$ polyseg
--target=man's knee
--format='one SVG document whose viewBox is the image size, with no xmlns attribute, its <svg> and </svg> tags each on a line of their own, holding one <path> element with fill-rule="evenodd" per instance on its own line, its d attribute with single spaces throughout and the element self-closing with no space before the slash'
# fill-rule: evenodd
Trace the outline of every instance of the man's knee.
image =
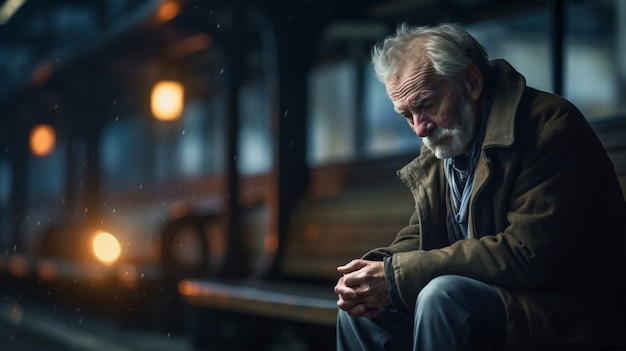
<svg viewBox="0 0 626 351">
<path fill-rule="evenodd" d="M 352 317 L 349 316 L 346 312 L 342 310 L 338 310 L 337 319 L 337 329 L 339 330 L 351 325 L 353 321 Z"/>
<path fill-rule="evenodd" d="M 417 306 L 425 305 L 430 306 L 448 301 L 454 302 L 457 295 L 465 296 L 463 291 L 466 284 L 466 280 L 469 279 L 461 276 L 451 275 L 445 275 L 434 278 L 426 285 L 418 295 Z"/>
<path fill-rule="evenodd" d="M 438 277 L 429 282 L 423 290 L 418 295 L 415 314 L 415 321 L 417 328 L 422 331 L 422 335 L 434 333 L 426 329 L 437 325 L 439 330 L 445 329 L 449 331 L 444 337 L 467 335 L 467 341 L 476 338 L 490 345 L 501 345 L 504 337 L 504 326 L 506 322 L 506 314 L 504 304 L 496 290 L 493 286 L 470 278 L 453 275 L 447 275 Z"/>
<path fill-rule="evenodd" d="M 471 315 L 473 319 L 483 320 L 484 315 L 490 316 L 504 324 L 506 318 L 506 314 L 504 304 L 497 291 L 493 286 L 470 278 L 454 275 L 446 275 L 435 278 L 428 283 L 418 296 L 416 303 L 416 318 L 420 315 L 423 317 L 446 318 L 452 316 L 463 319 Z"/>
</svg>

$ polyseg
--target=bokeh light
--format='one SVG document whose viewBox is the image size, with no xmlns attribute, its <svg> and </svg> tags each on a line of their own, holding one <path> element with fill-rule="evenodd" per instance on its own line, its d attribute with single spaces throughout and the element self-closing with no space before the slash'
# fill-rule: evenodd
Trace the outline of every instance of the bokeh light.
<svg viewBox="0 0 626 351">
<path fill-rule="evenodd" d="M 158 11 L 157 15 L 159 19 L 160 20 L 164 22 L 172 19 L 178 15 L 180 11 L 180 5 L 175 1 L 167 1 L 162 5 Z"/>
<path fill-rule="evenodd" d="M 184 89 L 180 82 L 172 81 L 159 81 L 154 87 L 152 91 L 151 104 L 152 112 L 155 117 L 160 120 L 166 120 L 164 121 L 174 120 L 180 117 L 183 111 Z"/>
<path fill-rule="evenodd" d="M 46 124 L 42 124 L 34 127 L 31 132 L 30 139 L 30 147 L 33 154 L 37 156 L 46 156 L 50 154 L 53 150 L 55 146 L 56 140 L 56 134 L 54 128 L 51 126 Z"/>
<path fill-rule="evenodd" d="M 99 260 L 106 264 L 110 264 L 114 262 L 118 259 L 121 254 L 121 247 L 119 241 L 112 234 L 105 232 L 100 232 L 93 238 L 92 246 L 94 253 Z"/>
</svg>

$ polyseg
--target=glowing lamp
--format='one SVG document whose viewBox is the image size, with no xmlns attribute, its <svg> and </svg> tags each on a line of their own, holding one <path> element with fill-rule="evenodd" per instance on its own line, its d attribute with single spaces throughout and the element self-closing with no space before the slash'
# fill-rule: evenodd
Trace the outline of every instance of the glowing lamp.
<svg viewBox="0 0 626 351">
<path fill-rule="evenodd" d="M 157 13 L 157 15 L 158 19 L 164 22 L 172 19 L 178 15 L 180 11 L 180 5 L 175 1 L 166 1 L 159 9 Z"/>
<path fill-rule="evenodd" d="M 180 82 L 172 81 L 159 81 L 153 88 L 151 98 L 151 107 L 153 115 L 158 119 L 168 121 L 177 119 L 182 115 L 184 100 L 184 88 Z"/>
<path fill-rule="evenodd" d="M 55 131 L 52 126 L 44 124 L 38 125 L 33 128 L 30 135 L 30 147 L 33 154 L 37 156 L 46 156 L 50 154 L 55 147 L 56 139 Z"/>
<path fill-rule="evenodd" d="M 105 232 L 100 232 L 95 235 L 92 244 L 92 248 L 95 255 L 100 261 L 106 264 L 110 264 L 116 261 L 119 257 L 121 253 L 121 247 L 119 241 L 112 234 Z"/>
</svg>

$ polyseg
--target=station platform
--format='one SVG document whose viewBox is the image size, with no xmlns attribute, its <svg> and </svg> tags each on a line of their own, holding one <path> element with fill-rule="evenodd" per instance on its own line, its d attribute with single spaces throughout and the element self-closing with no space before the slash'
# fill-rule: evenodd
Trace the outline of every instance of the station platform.
<svg viewBox="0 0 626 351">
<path fill-rule="evenodd" d="M 89 315 L 83 311 L 78 310 L 72 311 L 34 301 L 18 300 L 5 296 L 0 296 L 0 350 L 9 351 L 136 351 L 193 351 L 192 343 L 183 335 L 172 335 L 168 333 L 158 333 L 154 331 L 125 327 L 108 320 Z"/>
</svg>

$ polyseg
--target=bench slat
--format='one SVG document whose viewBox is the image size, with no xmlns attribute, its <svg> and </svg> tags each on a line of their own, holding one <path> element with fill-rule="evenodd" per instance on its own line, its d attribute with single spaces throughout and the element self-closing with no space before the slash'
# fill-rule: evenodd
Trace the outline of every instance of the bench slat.
<svg viewBox="0 0 626 351">
<path fill-rule="evenodd" d="M 264 283 L 257 285 L 238 282 L 223 282 L 192 280 L 182 280 L 178 286 L 179 292 L 187 303 L 196 306 L 201 306 L 224 310 L 241 312 L 268 317 L 311 323 L 330 326 L 335 326 L 337 313 L 336 297 L 333 293 L 332 288 L 322 289 L 318 286 L 307 288 L 293 285 Z"/>
</svg>

